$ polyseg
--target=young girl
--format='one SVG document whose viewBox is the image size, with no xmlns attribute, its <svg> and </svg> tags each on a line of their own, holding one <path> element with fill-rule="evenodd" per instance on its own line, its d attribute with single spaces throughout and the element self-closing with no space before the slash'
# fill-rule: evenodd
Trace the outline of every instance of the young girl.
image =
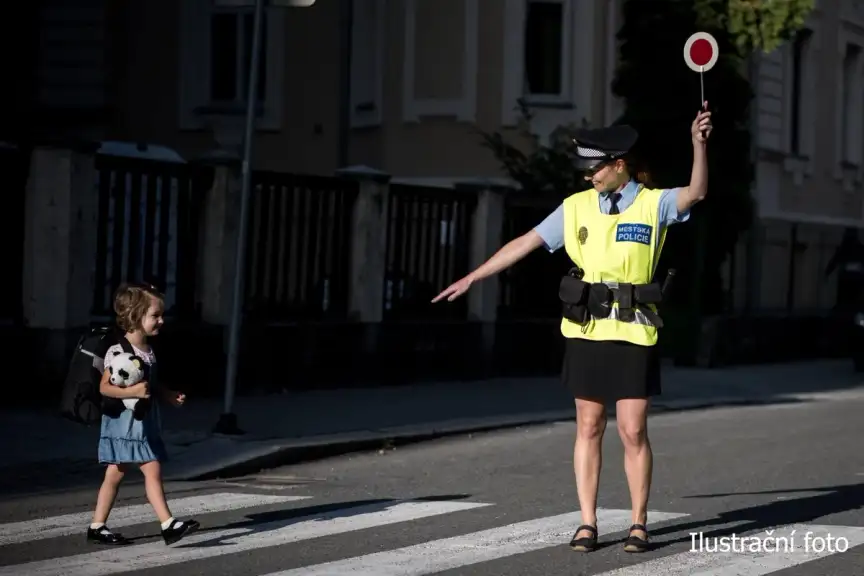
<svg viewBox="0 0 864 576">
<path fill-rule="evenodd" d="M 166 544 L 172 544 L 198 528 L 200 524 L 193 520 L 179 521 L 173 517 L 168 507 L 163 490 L 161 464 L 168 457 L 162 437 L 159 403 L 153 400 L 142 419 L 135 419 L 132 409 L 123 409 L 115 414 L 103 413 L 98 454 L 100 463 L 107 464 L 104 480 L 100 489 L 92 522 L 87 532 L 87 541 L 104 544 L 125 544 L 129 541 L 108 529 L 106 522 L 115 500 L 119 486 L 127 470 L 136 464 L 144 474 L 146 496 L 161 523 L 161 533 Z M 164 307 L 163 297 L 153 286 L 123 284 L 116 293 L 114 303 L 118 324 L 137 355 L 149 366 L 149 380 L 126 388 L 114 386 L 110 383 L 109 365 L 114 354 L 123 351 L 120 344 L 112 346 L 105 354 L 105 368 L 100 385 L 100 393 L 107 398 L 125 399 L 132 398 L 162 400 L 177 407 L 184 403 L 185 395 L 159 386 L 156 370 L 156 361 L 147 339 L 157 334 L 164 321 L 162 316 Z"/>
</svg>

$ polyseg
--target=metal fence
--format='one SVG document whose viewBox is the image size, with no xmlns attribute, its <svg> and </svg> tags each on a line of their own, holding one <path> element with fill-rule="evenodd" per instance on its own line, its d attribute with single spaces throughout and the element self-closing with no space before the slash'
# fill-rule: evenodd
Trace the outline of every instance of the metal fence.
<svg viewBox="0 0 864 576">
<path fill-rule="evenodd" d="M 346 318 L 348 310 L 351 244 L 351 217 L 358 193 L 358 182 L 334 178 L 258 171 L 252 174 L 253 194 L 246 269 L 246 306 L 249 313 L 273 323 Z"/>
<path fill-rule="evenodd" d="M 557 291 L 560 278 L 571 268 L 572 264 L 563 249 L 551 254 L 540 248 L 500 274 L 498 319 L 505 320 L 546 319 L 560 318 L 560 303 L 557 297 Z M 508 195 L 505 200 L 502 236 L 503 244 L 525 233 L 535 227 L 553 211 L 561 202 L 560 198 L 519 192 Z"/>
<path fill-rule="evenodd" d="M 390 188 L 387 218 L 384 300 L 384 320 L 466 319 L 468 301 L 463 298 L 445 307 L 432 308 L 429 301 L 442 289 L 469 272 L 471 232 L 471 220 L 477 200 L 476 194 L 438 188 L 393 184 Z"/>
<path fill-rule="evenodd" d="M 185 317 L 197 314 L 196 287 L 200 216 L 203 198 L 212 181 L 212 170 L 201 166 L 144 159 L 97 155 L 95 163 L 98 174 L 98 189 L 99 197 L 95 286 L 92 313 L 96 316 L 112 315 L 113 293 L 122 281 L 148 281 L 160 287 L 166 295 L 166 316 Z"/>
</svg>

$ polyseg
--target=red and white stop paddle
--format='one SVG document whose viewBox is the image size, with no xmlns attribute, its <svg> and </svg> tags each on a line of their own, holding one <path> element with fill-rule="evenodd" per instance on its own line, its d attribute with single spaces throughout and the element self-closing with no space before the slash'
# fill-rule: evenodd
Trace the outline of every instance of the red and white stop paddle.
<svg viewBox="0 0 864 576">
<path fill-rule="evenodd" d="M 704 106 L 705 99 L 704 88 L 704 72 L 711 70 L 717 61 L 719 53 L 718 45 L 715 39 L 711 34 L 703 32 L 697 32 L 690 36 L 684 47 L 684 58 L 686 63 L 691 70 L 700 73 L 700 84 L 701 94 L 700 107 Z"/>
</svg>

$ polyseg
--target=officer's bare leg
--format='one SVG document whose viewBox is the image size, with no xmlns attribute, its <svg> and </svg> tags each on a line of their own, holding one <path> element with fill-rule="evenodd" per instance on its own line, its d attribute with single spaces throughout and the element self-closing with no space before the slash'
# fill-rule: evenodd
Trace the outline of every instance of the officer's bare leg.
<svg viewBox="0 0 864 576">
<path fill-rule="evenodd" d="M 577 430 L 574 451 L 574 468 L 576 479 L 578 497 L 581 510 L 582 524 L 597 526 L 596 511 L 599 479 L 602 460 L 601 453 L 602 438 L 606 427 L 606 418 L 605 407 L 603 403 L 587 399 L 576 399 L 577 421 Z M 591 533 L 584 530 L 576 534 L 575 538 L 592 537 Z"/>
<path fill-rule="evenodd" d="M 647 506 L 651 483 L 653 467 L 653 456 L 647 432 L 647 421 L 648 399 L 622 399 L 617 402 L 616 417 L 619 433 L 623 444 L 625 456 L 624 464 L 631 497 L 633 523 L 647 524 Z M 632 535 L 642 538 L 647 537 L 644 532 L 636 530 Z"/>
</svg>

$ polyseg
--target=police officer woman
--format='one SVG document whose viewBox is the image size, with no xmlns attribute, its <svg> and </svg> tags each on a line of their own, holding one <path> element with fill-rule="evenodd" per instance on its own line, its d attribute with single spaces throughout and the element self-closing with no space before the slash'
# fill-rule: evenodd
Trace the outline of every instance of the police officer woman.
<svg viewBox="0 0 864 576">
<path fill-rule="evenodd" d="M 689 186 L 670 189 L 653 189 L 636 171 L 628 156 L 638 136 L 628 125 L 581 131 L 575 137 L 577 162 L 594 188 L 571 195 L 537 227 L 508 243 L 482 265 L 441 292 L 432 302 L 451 301 L 465 293 L 473 283 L 506 269 L 541 246 L 552 252 L 563 247 L 575 265 L 558 288 L 564 311 L 561 327 L 566 349 L 561 377 L 575 399 L 577 427 L 574 454 L 574 466 L 582 521 L 569 545 L 575 550 L 588 551 L 596 549 L 598 534 L 596 511 L 603 434 L 606 427 L 606 403 L 615 401 L 618 431 L 624 448 L 624 466 L 631 496 L 632 522 L 624 550 L 637 553 L 648 549 L 647 506 L 652 474 L 653 457 L 647 433 L 647 413 L 650 397 L 661 393 L 660 369 L 656 346 L 658 328 L 663 324 L 656 314 L 660 291 L 653 278 L 669 225 L 687 221 L 691 207 L 707 195 L 706 143 L 712 128 L 706 103 L 690 126 L 694 156 Z"/>
</svg>

